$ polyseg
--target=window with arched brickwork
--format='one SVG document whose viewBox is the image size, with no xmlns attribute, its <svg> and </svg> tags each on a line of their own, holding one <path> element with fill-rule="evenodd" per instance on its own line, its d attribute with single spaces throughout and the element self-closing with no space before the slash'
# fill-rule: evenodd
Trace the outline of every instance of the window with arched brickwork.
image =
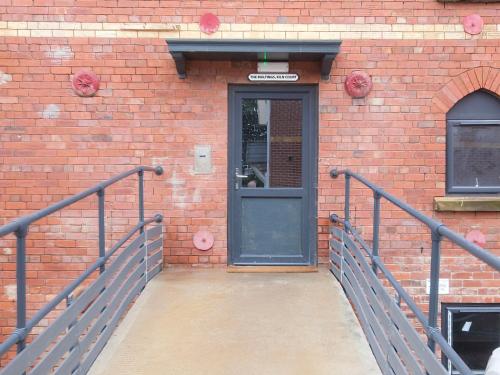
<svg viewBox="0 0 500 375">
<path fill-rule="evenodd" d="M 485 90 L 478 90 L 466 96 L 457 102 L 447 114 L 447 177 L 447 193 L 465 193 L 469 194 L 486 193 L 500 193 L 500 97 Z"/>
</svg>

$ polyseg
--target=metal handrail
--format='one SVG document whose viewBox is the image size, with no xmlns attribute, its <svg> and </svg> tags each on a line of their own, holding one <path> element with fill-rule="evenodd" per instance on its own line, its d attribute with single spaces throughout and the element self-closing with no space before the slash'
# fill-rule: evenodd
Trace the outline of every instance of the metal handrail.
<svg viewBox="0 0 500 375">
<path fill-rule="evenodd" d="M 439 293 L 440 245 L 443 237 L 447 238 L 453 243 L 490 266 L 497 271 L 500 271 L 500 257 L 496 256 L 490 252 L 472 243 L 447 227 L 442 223 L 427 216 L 385 191 L 362 176 L 347 169 L 343 170 L 332 169 L 330 174 L 333 179 L 345 175 L 345 195 L 344 218 L 340 218 L 335 214 L 330 216 L 331 221 L 343 224 L 345 233 L 351 233 L 365 251 L 372 263 L 372 269 L 376 274 L 379 269 L 384 275 L 398 294 L 398 298 L 402 298 L 410 309 L 415 315 L 422 325 L 428 338 L 428 346 L 434 353 L 436 341 L 443 351 L 461 373 L 467 374 L 471 372 L 455 351 L 450 347 L 437 326 L 437 322 L 439 303 Z M 387 269 L 379 256 L 380 198 L 384 198 L 424 224 L 430 229 L 432 242 L 430 280 L 429 313 L 427 319 L 411 297 L 401 286 Z M 353 178 L 372 190 L 374 198 L 373 238 L 371 250 L 352 225 L 350 221 L 350 178 Z"/>
<path fill-rule="evenodd" d="M 335 178 L 342 174 L 346 176 L 346 178 L 352 177 L 360 182 L 369 188 L 374 192 L 384 198 L 426 225 L 433 231 L 437 232 L 438 235 L 445 237 L 479 259 L 486 263 L 496 270 L 500 270 L 500 258 L 469 241 L 460 235 L 448 228 L 442 223 L 425 215 L 409 205 L 383 190 L 383 189 L 372 183 L 362 176 L 353 172 L 348 169 L 342 170 L 333 169 L 330 173 L 331 177 Z"/>
<path fill-rule="evenodd" d="M 109 186 L 134 174 L 142 173 L 145 171 L 149 171 L 153 172 L 157 175 L 163 175 L 163 168 L 160 166 L 153 167 L 147 166 L 138 166 L 138 167 L 122 173 L 107 180 L 99 183 L 88 189 L 43 209 L 24 216 L 0 227 L 0 238 L 8 234 L 15 232 L 32 223 L 57 211 L 62 209 L 104 189 Z"/>
<path fill-rule="evenodd" d="M 109 258 L 129 239 L 138 231 L 143 232 L 146 225 L 153 222 L 161 222 L 163 218 L 159 213 L 150 219 L 144 220 L 144 172 L 153 172 L 157 175 L 163 175 L 163 167 L 139 166 L 117 175 L 109 179 L 99 183 L 88 189 L 31 214 L 26 215 L 0 227 L 0 238 L 13 232 L 16 236 L 16 284 L 17 288 L 16 311 L 16 329 L 0 346 L 0 356 L 7 352 L 13 345 L 17 343 L 17 352 L 24 350 L 26 338 L 31 329 L 35 326 L 89 276 L 98 269 L 103 273 L 105 269 L 104 265 Z M 27 323 L 26 318 L 26 238 L 30 224 L 51 214 L 92 195 L 97 194 L 99 202 L 98 212 L 99 228 L 99 258 L 90 267 L 40 310 Z M 107 253 L 105 247 L 105 232 L 104 193 L 106 188 L 134 174 L 138 174 L 139 216 L 139 222 L 116 244 Z"/>
</svg>

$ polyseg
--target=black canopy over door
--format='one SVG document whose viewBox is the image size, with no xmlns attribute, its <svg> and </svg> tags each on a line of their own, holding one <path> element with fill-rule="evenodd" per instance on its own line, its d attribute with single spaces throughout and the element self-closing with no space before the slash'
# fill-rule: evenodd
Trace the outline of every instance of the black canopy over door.
<svg viewBox="0 0 500 375">
<path fill-rule="evenodd" d="M 317 132 L 317 91 L 315 86 L 265 86 L 231 86 L 229 90 L 229 220 L 228 224 L 229 248 L 229 263 L 235 265 L 314 265 L 316 261 L 316 230 Z"/>
</svg>

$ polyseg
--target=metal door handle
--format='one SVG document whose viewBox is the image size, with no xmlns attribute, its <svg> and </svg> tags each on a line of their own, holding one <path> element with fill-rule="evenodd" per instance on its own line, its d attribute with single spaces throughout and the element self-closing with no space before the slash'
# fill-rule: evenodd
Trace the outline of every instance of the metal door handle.
<svg viewBox="0 0 500 375">
<path fill-rule="evenodd" d="M 244 179 L 242 178 L 246 178 L 250 177 L 248 175 L 244 175 L 239 173 L 239 168 L 236 168 L 235 171 L 235 177 L 237 178 Z"/>
</svg>

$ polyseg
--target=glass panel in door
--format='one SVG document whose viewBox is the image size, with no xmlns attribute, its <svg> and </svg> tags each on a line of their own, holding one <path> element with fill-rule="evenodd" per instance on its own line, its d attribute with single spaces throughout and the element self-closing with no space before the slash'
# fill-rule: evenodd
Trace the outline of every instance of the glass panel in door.
<svg viewBox="0 0 500 375">
<path fill-rule="evenodd" d="M 242 173 L 243 177 L 241 183 L 241 187 L 254 188 L 302 188 L 302 121 L 303 115 L 302 100 L 264 99 L 242 99 Z"/>
</svg>

